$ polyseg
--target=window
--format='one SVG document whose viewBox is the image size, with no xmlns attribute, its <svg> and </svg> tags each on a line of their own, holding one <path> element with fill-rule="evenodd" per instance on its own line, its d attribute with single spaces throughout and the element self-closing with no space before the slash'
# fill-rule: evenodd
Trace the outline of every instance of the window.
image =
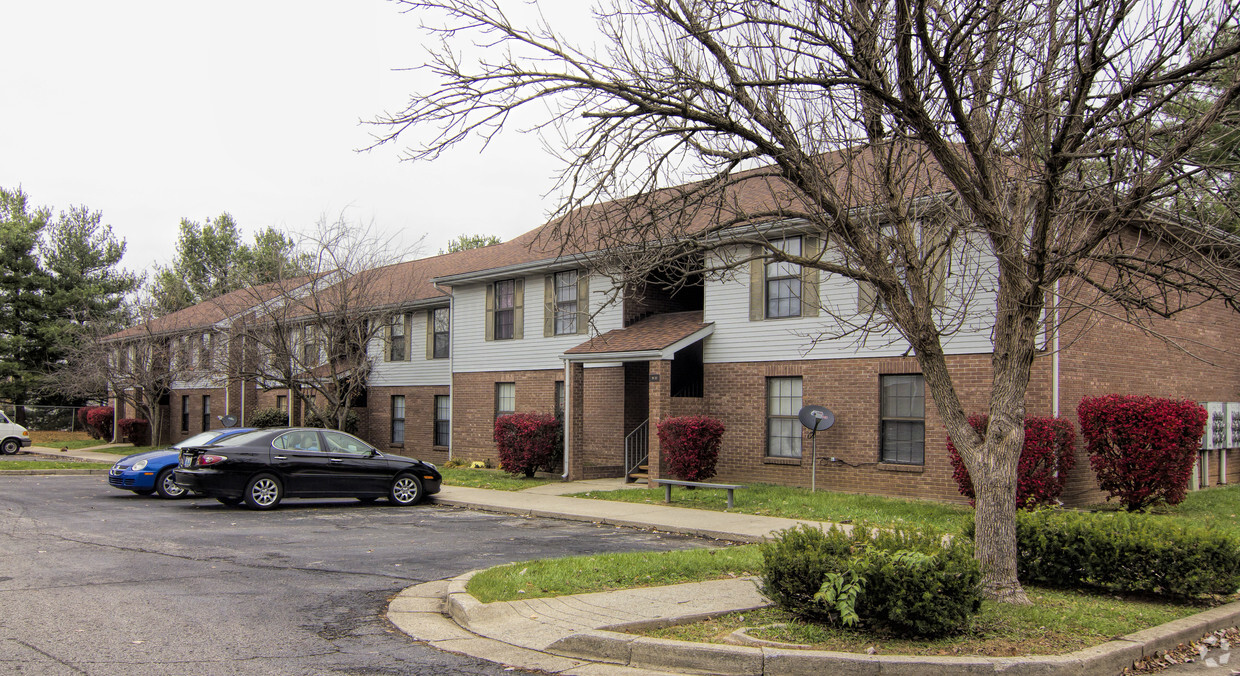
<svg viewBox="0 0 1240 676">
<path fill-rule="evenodd" d="M 576 334 L 578 330 L 578 271 L 572 270 L 554 274 L 554 335 Z"/>
<path fill-rule="evenodd" d="M 402 314 L 394 317 L 391 322 L 389 332 L 389 347 L 388 361 L 405 361 L 407 358 L 407 341 L 405 328 L 406 322 L 406 315 Z"/>
<path fill-rule="evenodd" d="M 402 395 L 395 395 L 391 397 L 391 443 L 394 445 L 404 445 L 405 414 L 405 397 Z"/>
<path fill-rule="evenodd" d="M 494 283 L 494 340 L 514 339 L 515 280 L 504 280 Z"/>
<path fill-rule="evenodd" d="M 564 381 L 556 381 L 554 393 L 555 400 L 554 409 L 554 414 L 557 419 L 562 421 L 566 407 L 566 390 Z"/>
<path fill-rule="evenodd" d="M 287 414 L 288 410 L 288 395 L 276 395 L 276 409 L 282 412 Z"/>
<path fill-rule="evenodd" d="M 211 424 L 210 407 L 211 399 L 210 395 L 202 395 L 202 406 L 201 413 L 202 431 L 206 431 L 211 429 Z"/>
<path fill-rule="evenodd" d="M 515 412 L 515 383 L 496 383 L 495 388 L 495 409 L 497 418 L 503 415 L 510 414 Z"/>
<path fill-rule="evenodd" d="M 802 405 L 802 377 L 773 377 L 767 379 L 767 457 L 800 458 L 802 453 L 801 444 L 802 440 L 801 427 L 797 415 Z"/>
<path fill-rule="evenodd" d="M 316 451 L 321 451 L 318 433 L 313 431 L 306 431 L 291 431 L 277 438 L 272 444 L 274 448 L 282 450 Z"/>
<path fill-rule="evenodd" d="M 924 464 L 924 421 L 925 415 L 924 376 L 918 375 L 889 375 L 880 377 L 881 457 L 882 462 L 906 464 Z"/>
<path fill-rule="evenodd" d="M 786 262 L 771 262 L 766 265 L 766 317 L 771 318 L 798 317 L 802 315 L 801 308 L 802 283 L 800 266 Z M 788 254 L 798 256 L 802 255 L 802 240 L 799 236 L 771 242 L 774 247 Z"/>
<path fill-rule="evenodd" d="M 210 369 L 213 355 L 212 337 L 210 333 L 204 333 L 201 337 L 199 364 L 201 369 Z"/>
<path fill-rule="evenodd" d="M 450 315 L 450 309 L 446 307 L 431 310 L 431 359 L 444 359 L 449 357 Z"/>
<path fill-rule="evenodd" d="M 181 399 L 181 429 L 184 433 L 189 431 L 189 395 L 183 395 Z"/>
<path fill-rule="evenodd" d="M 369 456 L 374 449 L 352 435 L 333 430 L 324 430 L 320 432 L 324 439 L 327 452 L 335 454 L 345 454 L 359 456 Z"/>
<path fill-rule="evenodd" d="M 302 344 L 303 352 L 303 368 L 309 369 L 319 364 L 319 347 L 316 335 L 315 327 L 311 325 L 307 325 L 303 327 L 302 336 L 303 340 Z"/>
<path fill-rule="evenodd" d="M 437 395 L 435 398 L 435 412 L 433 445 L 445 447 L 449 446 L 450 440 L 450 428 L 451 408 L 450 397 L 445 395 Z"/>
</svg>

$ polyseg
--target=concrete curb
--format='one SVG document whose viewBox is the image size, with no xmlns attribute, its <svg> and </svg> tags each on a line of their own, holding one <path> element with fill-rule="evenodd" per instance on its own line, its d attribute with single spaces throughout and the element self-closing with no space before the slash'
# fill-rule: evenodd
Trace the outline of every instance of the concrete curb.
<svg viewBox="0 0 1240 676">
<path fill-rule="evenodd" d="M 530 660 L 506 665 L 546 670 L 550 658 L 578 661 L 565 674 L 605 673 L 611 670 L 627 673 L 703 673 L 742 676 L 793 676 L 828 673 L 849 676 L 921 675 L 970 676 L 981 674 L 998 674 L 1052 676 L 1116 676 L 1139 660 L 1201 638 L 1216 630 L 1240 625 L 1240 601 L 1064 655 L 1006 657 L 961 657 L 877 655 L 798 649 L 773 646 L 732 646 L 650 638 L 622 632 L 644 622 L 576 632 L 538 651 L 509 645 L 504 658 L 521 657 Z M 445 642 L 419 637 L 418 626 L 426 627 L 426 618 L 412 625 L 407 621 L 413 608 L 448 622 L 457 631 L 467 631 L 501 609 L 480 602 L 466 591 L 467 582 L 478 570 L 451 579 L 410 588 L 396 597 L 389 608 L 388 618 L 407 634 L 446 649 Z M 496 639 L 476 637 L 480 642 L 452 641 L 452 651 L 495 661 Z M 437 583 L 442 604 L 418 596 Z"/>
</svg>

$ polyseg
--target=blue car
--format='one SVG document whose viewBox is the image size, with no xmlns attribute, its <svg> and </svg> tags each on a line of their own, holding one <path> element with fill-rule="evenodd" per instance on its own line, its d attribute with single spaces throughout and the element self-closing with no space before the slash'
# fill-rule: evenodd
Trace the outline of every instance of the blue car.
<svg viewBox="0 0 1240 676">
<path fill-rule="evenodd" d="M 209 445 L 229 436 L 250 431 L 255 428 L 233 428 L 206 431 L 183 440 L 170 447 L 127 456 L 116 463 L 109 471 L 109 484 L 119 489 L 132 491 L 143 496 L 157 493 L 161 498 L 174 499 L 185 497 L 190 492 L 174 482 L 173 471 L 177 466 L 181 448 L 185 447 Z"/>
</svg>

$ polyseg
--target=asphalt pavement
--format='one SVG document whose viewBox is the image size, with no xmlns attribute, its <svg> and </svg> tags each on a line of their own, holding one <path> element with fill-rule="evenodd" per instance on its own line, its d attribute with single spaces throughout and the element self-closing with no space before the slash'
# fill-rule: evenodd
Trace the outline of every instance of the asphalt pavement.
<svg viewBox="0 0 1240 676">
<path fill-rule="evenodd" d="M 1100 676 L 1119 674 L 1135 662 L 1184 645 L 1196 645 L 1205 635 L 1240 624 L 1240 601 L 1067 655 L 1011 658 L 887 656 L 805 650 L 736 637 L 742 645 L 702 644 L 646 638 L 632 632 L 638 629 L 684 622 L 767 605 L 753 578 L 482 605 L 464 590 L 469 574 L 415 585 L 401 592 L 388 607 L 388 619 L 411 638 L 450 652 L 477 657 L 524 669 L 569 674 L 648 673 L 790 674 L 803 673 L 891 674 L 1096 674 Z M 762 542 L 776 532 L 803 523 L 823 528 L 829 523 L 680 508 L 673 505 L 631 503 L 570 497 L 566 494 L 630 488 L 620 478 L 549 484 L 517 492 L 446 486 L 433 499 L 435 503 L 497 513 L 561 519 L 703 537 L 738 543 Z M 1233 674 L 1217 645 L 1209 668 L 1204 656 L 1193 669 L 1213 668 L 1219 674 Z M 87 451 L 46 452 L 102 462 L 114 462 L 118 456 Z"/>
</svg>

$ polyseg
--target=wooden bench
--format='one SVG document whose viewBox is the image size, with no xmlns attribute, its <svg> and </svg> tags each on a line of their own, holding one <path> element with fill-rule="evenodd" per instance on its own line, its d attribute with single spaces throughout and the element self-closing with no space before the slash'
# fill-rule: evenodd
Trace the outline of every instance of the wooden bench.
<svg viewBox="0 0 1240 676">
<path fill-rule="evenodd" d="M 674 485 L 696 488 L 721 489 L 726 490 L 727 494 L 727 506 L 729 509 L 733 508 L 733 490 L 745 488 L 747 486 L 741 485 L 710 483 L 687 481 L 663 479 L 659 479 L 655 481 L 665 487 L 665 502 L 671 503 L 671 486 Z"/>
</svg>

